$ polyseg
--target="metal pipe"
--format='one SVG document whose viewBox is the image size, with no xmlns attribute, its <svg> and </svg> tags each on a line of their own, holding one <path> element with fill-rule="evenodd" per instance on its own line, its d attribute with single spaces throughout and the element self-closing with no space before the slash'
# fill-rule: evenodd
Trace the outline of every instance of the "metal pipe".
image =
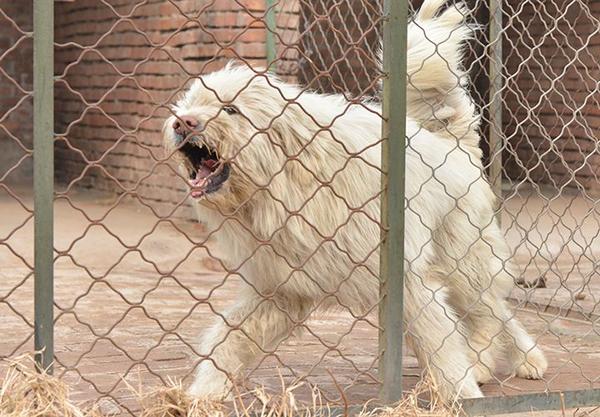
<svg viewBox="0 0 600 417">
<path fill-rule="evenodd" d="M 404 220 L 405 174 L 406 120 L 406 58 L 408 3 L 404 1 L 386 0 L 384 4 L 383 39 L 383 83 L 382 172 L 382 188 L 383 192 L 381 202 L 382 244 L 380 259 L 381 291 L 382 301 L 379 307 L 379 318 L 380 324 L 379 345 L 380 350 L 379 371 L 382 382 L 380 398 L 386 404 L 398 401 L 402 395 L 402 351 L 403 317 L 404 261 Z"/>
<path fill-rule="evenodd" d="M 489 13 L 489 77 L 490 81 L 489 94 L 489 122 L 490 158 L 489 177 L 494 192 L 499 199 L 502 197 L 502 152 L 503 148 L 502 93 L 502 69 L 503 65 L 502 38 L 502 0 L 490 0 Z M 499 223 L 501 219 L 501 215 L 499 211 L 497 216 Z"/>
<path fill-rule="evenodd" d="M 277 0 L 266 0 L 265 8 L 266 10 L 265 15 L 266 37 L 265 41 L 266 51 L 267 69 L 272 70 L 271 66 L 276 59 L 276 42 L 275 35 L 277 27 L 276 24 L 276 15 L 275 4 Z"/>
<path fill-rule="evenodd" d="M 490 415 L 520 413 L 527 413 L 536 411 L 555 410 L 566 410 L 575 408 L 590 407 L 600 405 L 600 389 L 588 389 L 586 390 L 581 390 L 558 392 L 525 394 L 510 396 L 487 397 L 481 398 L 462 400 L 461 405 L 463 410 L 469 416 Z"/>
<path fill-rule="evenodd" d="M 53 124 L 54 110 L 54 53 L 53 49 L 54 29 L 54 0 L 34 0 L 33 21 L 34 25 L 33 44 L 34 99 L 33 108 L 33 151 L 34 165 L 33 169 L 34 197 L 34 344 L 36 355 L 36 362 L 39 368 L 52 372 L 53 352 L 53 228 L 54 162 L 54 128 Z"/>
</svg>

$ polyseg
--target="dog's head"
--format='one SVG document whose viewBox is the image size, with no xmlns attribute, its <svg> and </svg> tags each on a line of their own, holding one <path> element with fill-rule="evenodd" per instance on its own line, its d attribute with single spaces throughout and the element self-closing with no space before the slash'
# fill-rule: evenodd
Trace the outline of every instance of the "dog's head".
<svg viewBox="0 0 600 417">
<path fill-rule="evenodd" d="M 295 94 L 295 87 L 282 83 L 275 78 L 242 66 L 228 65 L 223 69 L 197 79 L 173 108 L 173 115 L 167 119 L 164 125 L 165 146 L 181 166 L 183 174 L 188 177 L 192 197 L 201 203 L 207 200 L 216 203 L 241 203 L 259 188 L 267 186 L 271 179 L 285 163 L 285 159 L 298 148 L 297 144 L 290 143 L 290 134 L 281 134 L 280 129 L 294 123 L 287 119 L 298 109 L 291 109 L 284 94 Z"/>
</svg>

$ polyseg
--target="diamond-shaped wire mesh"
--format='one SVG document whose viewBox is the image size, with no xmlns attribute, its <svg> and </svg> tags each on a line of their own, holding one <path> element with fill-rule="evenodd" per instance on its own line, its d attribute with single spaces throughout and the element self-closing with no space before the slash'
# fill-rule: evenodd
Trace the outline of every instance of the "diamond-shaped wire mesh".
<svg viewBox="0 0 600 417">
<path fill-rule="evenodd" d="M 274 344 L 254 340 L 249 348 L 267 353 L 246 371 L 244 385 L 260 384 L 278 390 L 281 375 L 288 384 L 299 380 L 314 386 L 326 381 L 332 389 L 323 393 L 331 403 L 370 385 L 369 397 L 376 396 L 377 328 L 372 306 L 356 313 L 337 299 L 334 288 L 323 289 L 310 308 L 297 312 L 272 300 L 246 276 L 250 264 L 273 248 L 269 241 L 285 241 L 289 222 L 302 222 L 315 237 L 303 260 L 289 260 L 287 276 L 279 286 L 301 279 L 314 281 L 309 268 L 315 253 L 332 249 L 329 241 L 349 220 L 344 218 L 322 230 L 311 222 L 310 201 L 297 201 L 297 206 L 284 208 L 291 218 L 273 228 L 269 237 L 259 236 L 248 226 L 236 232 L 249 241 L 249 252 L 230 264 L 227 256 L 207 243 L 232 232 L 228 218 L 215 227 L 187 222 L 193 217 L 187 193 L 187 182 L 163 151 L 161 130 L 166 117 L 175 113 L 170 106 L 201 74 L 209 73 L 233 59 L 250 68 L 265 67 L 265 3 L 232 1 L 211 3 L 177 2 L 147 3 L 78 2 L 58 5 L 56 12 L 57 70 L 57 126 L 57 174 L 60 190 L 57 194 L 57 208 L 63 206 L 70 223 L 57 244 L 57 287 L 66 291 L 57 291 L 57 332 L 65 331 L 65 346 L 77 344 L 66 351 L 57 344 L 56 360 L 59 374 L 75 384 L 83 399 L 91 391 L 105 400 L 102 406 L 136 414 L 125 382 L 164 385 L 169 377 L 183 378 L 189 384 L 194 366 L 206 366 L 196 342 L 197 333 L 216 319 L 232 327 L 217 344 L 236 338 L 255 317 L 270 311 L 292 326 Z M 277 4 L 275 39 L 280 57 L 275 64 L 280 76 L 294 82 L 304 52 L 300 45 L 300 5 L 289 2 Z M 256 302 L 233 317 L 228 311 L 240 291 L 255 292 Z M 273 204 L 289 204 L 267 186 L 255 184 L 258 188 L 245 204 L 250 207 L 261 195 Z M 330 179 L 316 172 L 310 176 L 313 198 L 328 192 Z M 304 323 L 309 313 L 323 305 L 338 306 L 336 313 Z M 274 181 L 286 174 L 293 161 L 274 169 Z M 356 338 L 365 338 L 365 346 L 351 346 Z M 333 380 L 327 369 L 342 370 Z M 302 341 L 288 338 L 301 331 Z M 105 191 L 114 192 L 115 198 L 104 197 Z M 340 256 L 353 256 L 339 247 Z M 140 220 L 132 229 L 131 216 Z M 345 195 L 335 197 L 346 206 Z M 311 359 L 298 354 L 299 346 Z M 101 245 L 102 257 L 93 256 Z M 239 163 L 232 157 L 232 170 Z M 347 157 L 360 161 L 361 155 Z"/>
<path fill-rule="evenodd" d="M 135 416 L 139 409 L 130 386 L 164 386 L 170 378 L 181 379 L 200 395 L 223 389 L 225 373 L 242 391 L 261 385 L 273 390 L 303 382 L 296 395 L 303 400 L 316 385 L 328 404 L 363 403 L 377 396 L 381 384 L 378 374 L 379 295 L 381 98 L 379 54 L 383 21 L 382 1 L 230 0 L 191 1 L 79 0 L 55 3 L 55 117 L 56 157 L 55 276 L 56 373 L 72 386 L 74 400 L 99 401 L 103 411 Z M 445 394 L 479 395 L 478 381 L 485 396 L 598 387 L 598 280 L 595 272 L 599 223 L 596 209 L 598 109 L 599 0 L 505 1 L 498 16 L 485 1 L 471 1 L 460 11 L 469 23 L 480 23 L 464 46 L 464 65 L 455 67 L 447 49 L 460 29 L 435 34 L 426 17 L 409 28 L 409 54 L 425 53 L 423 62 L 408 71 L 405 332 L 411 349 L 405 349 L 403 372 L 407 389 L 429 369 Z M 0 2 L 0 16 L 7 29 L 0 37 L 0 135 L 4 148 L 0 170 L 1 212 L 10 221 L 0 224 L 2 317 L 14 331 L 0 346 L 1 358 L 29 349 L 33 333 L 32 312 L 31 93 L 31 4 Z M 276 41 L 275 62 L 270 66 L 282 82 L 266 76 L 268 31 Z M 437 86 L 434 74 L 423 74 L 436 62 L 447 81 Z M 488 26 L 501 14 L 500 38 L 492 38 Z M 265 29 L 270 3 L 275 14 L 276 27 Z M 207 188 L 219 175 L 226 178 L 214 194 Z M 543 377 L 541 350 L 550 365 Z M 232 59 L 236 66 L 216 75 Z M 201 145 L 215 152 L 198 154 Z M 217 156 L 218 167 L 205 163 Z M 413 12 L 424 2 L 413 1 Z"/>
<path fill-rule="evenodd" d="M 0 226 L 0 313 L 3 323 L 3 342 L 0 347 L 0 357 L 10 357 L 31 349 L 33 338 L 33 311 L 32 307 L 33 287 L 33 249 L 31 245 L 33 234 L 33 208 L 30 190 L 32 186 L 32 43 L 32 33 L 31 4 L 1 4 L 0 13 L 0 21 L 3 29 L 0 35 L 0 145 L 2 149 L 0 156 L 0 214 L 2 218 Z"/>
</svg>

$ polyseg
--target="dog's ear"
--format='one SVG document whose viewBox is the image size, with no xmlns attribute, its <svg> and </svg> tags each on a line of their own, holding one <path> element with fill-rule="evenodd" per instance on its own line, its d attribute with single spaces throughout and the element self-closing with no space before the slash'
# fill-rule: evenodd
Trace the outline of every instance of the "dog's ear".
<svg viewBox="0 0 600 417">
<path fill-rule="evenodd" d="M 307 185 L 314 181 L 315 177 L 309 170 L 313 168 L 309 165 L 315 161 L 309 159 L 307 154 L 313 146 L 312 142 L 319 139 L 314 137 L 318 133 L 318 128 L 316 124 L 304 110 L 298 105 L 294 103 L 289 103 L 285 107 L 281 114 L 273 119 L 270 131 L 273 140 L 275 140 L 289 160 L 286 163 L 284 168 L 288 174 L 289 178 L 295 181 L 300 185 Z"/>
<path fill-rule="evenodd" d="M 276 116 L 272 121 L 271 130 L 276 136 L 280 145 L 287 155 L 294 155 L 298 153 L 312 137 L 311 133 L 315 127 L 307 125 L 306 121 L 307 115 L 303 113 L 302 109 L 294 103 L 288 103 L 285 107 L 280 115 Z"/>
</svg>

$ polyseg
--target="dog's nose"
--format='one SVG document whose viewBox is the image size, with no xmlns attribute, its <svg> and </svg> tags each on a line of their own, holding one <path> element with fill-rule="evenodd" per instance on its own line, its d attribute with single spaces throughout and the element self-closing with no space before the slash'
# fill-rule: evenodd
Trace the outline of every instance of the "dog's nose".
<svg viewBox="0 0 600 417">
<path fill-rule="evenodd" d="M 173 124 L 173 128 L 177 134 L 182 136 L 188 133 L 197 127 L 199 123 L 197 120 L 192 117 L 188 116 L 181 116 L 176 119 Z"/>
</svg>

